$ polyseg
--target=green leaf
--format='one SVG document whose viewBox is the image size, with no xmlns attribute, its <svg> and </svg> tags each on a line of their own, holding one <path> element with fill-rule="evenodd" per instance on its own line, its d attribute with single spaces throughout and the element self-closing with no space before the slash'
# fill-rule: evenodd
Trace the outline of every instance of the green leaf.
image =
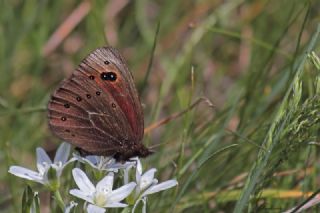
<svg viewBox="0 0 320 213">
<path fill-rule="evenodd" d="M 29 185 L 25 188 L 22 199 L 22 213 L 40 213 L 40 200 L 37 192 L 33 192 L 33 191 Z"/>
</svg>

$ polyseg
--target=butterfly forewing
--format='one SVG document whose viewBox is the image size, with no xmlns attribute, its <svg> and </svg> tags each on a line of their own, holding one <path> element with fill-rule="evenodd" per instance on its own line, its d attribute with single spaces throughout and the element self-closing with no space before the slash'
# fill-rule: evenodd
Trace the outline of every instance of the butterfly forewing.
<svg viewBox="0 0 320 213">
<path fill-rule="evenodd" d="M 109 91 L 116 100 L 116 104 L 118 104 L 125 115 L 134 133 L 133 135 L 137 137 L 138 140 L 141 140 L 143 136 L 143 115 L 141 106 L 133 80 L 132 74 L 129 70 L 123 57 L 119 53 L 116 49 L 112 48 L 100 48 L 90 54 L 86 59 L 84 59 L 80 66 L 90 68 L 99 72 L 98 75 L 100 75 L 106 71 L 104 67 L 108 67 L 108 71 L 115 72 L 119 78 L 114 82 L 110 84 L 106 84 L 101 78 L 101 76 L 97 76 L 97 83 L 102 87 L 104 91 Z"/>
<path fill-rule="evenodd" d="M 132 76 L 122 56 L 114 48 L 108 47 L 104 47 L 96 50 L 84 59 L 74 73 L 66 80 L 59 87 L 53 94 L 49 102 L 48 107 L 49 126 L 54 133 L 64 140 L 71 143 L 92 154 L 107 155 L 113 155 L 117 154 L 119 159 L 125 159 L 137 155 L 147 155 L 147 150 L 141 143 L 144 128 L 143 123 L 143 114 L 141 106 L 133 80 Z"/>
</svg>

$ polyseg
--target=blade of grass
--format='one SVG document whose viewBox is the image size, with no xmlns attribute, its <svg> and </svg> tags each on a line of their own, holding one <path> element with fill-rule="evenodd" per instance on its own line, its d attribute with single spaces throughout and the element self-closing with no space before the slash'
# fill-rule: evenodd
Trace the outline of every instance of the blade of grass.
<svg viewBox="0 0 320 213">
<path fill-rule="evenodd" d="M 296 61 L 294 65 L 294 70 L 296 70 L 295 76 L 290 86 L 287 91 L 271 126 L 264 140 L 263 145 L 268 152 L 263 151 L 259 151 L 256 162 L 253 166 L 250 172 L 243 190 L 239 199 L 234 209 L 234 213 L 240 213 L 244 211 L 244 209 L 248 203 L 251 194 L 253 193 L 259 177 L 263 171 L 272 152 L 275 145 L 279 142 L 277 139 L 278 135 L 273 134 L 282 130 L 280 129 L 276 129 L 277 125 L 279 125 L 279 120 L 283 117 L 284 111 L 289 99 L 289 95 L 290 95 L 294 87 L 299 80 L 300 76 L 304 69 L 303 68 L 306 62 L 308 54 L 312 51 L 316 44 L 317 43 L 320 31 L 320 24 L 319 24 L 316 31 L 313 35 L 308 45 L 303 53 Z"/>
</svg>

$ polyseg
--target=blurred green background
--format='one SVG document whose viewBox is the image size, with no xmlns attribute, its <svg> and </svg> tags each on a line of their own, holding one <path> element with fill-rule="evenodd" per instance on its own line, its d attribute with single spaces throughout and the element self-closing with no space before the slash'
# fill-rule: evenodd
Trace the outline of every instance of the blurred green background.
<svg viewBox="0 0 320 213">
<path fill-rule="evenodd" d="M 82 59 L 91 51 L 98 47 L 109 45 L 117 47 L 127 60 L 140 92 L 140 98 L 144 108 L 145 122 L 146 127 L 157 121 L 187 108 L 200 97 L 206 97 L 212 102 L 213 107 L 204 102 L 181 117 L 173 120 L 145 135 L 144 143 L 149 146 L 160 144 L 153 155 L 142 161 L 149 168 L 154 167 L 158 169 L 157 175 L 160 180 L 176 177 L 180 184 L 177 188 L 150 197 L 150 212 L 228 212 L 245 210 L 251 212 L 279 212 L 297 205 L 319 188 L 319 105 L 318 93 L 320 86 L 318 82 L 319 70 L 306 55 L 312 51 L 319 55 L 318 25 L 320 21 L 320 1 L 294 0 L 245 0 L 224 1 L 220 0 L 176 1 L 167 0 L 161 1 L 133 0 L 94 1 L 0 0 L 0 149 L 0 212 L 18 212 L 21 207 L 21 195 L 26 182 L 7 173 L 9 166 L 16 164 L 35 169 L 35 148 L 40 146 L 53 153 L 61 141 L 51 134 L 47 126 L 46 106 L 50 96 L 61 80 L 70 75 Z M 48 212 L 50 195 L 40 192 L 42 212 Z M 153 62 L 148 76 L 148 66 L 153 55 Z M 155 52 L 153 46 L 159 23 Z M 38 185 L 32 184 L 37 189 L 42 191 Z"/>
</svg>

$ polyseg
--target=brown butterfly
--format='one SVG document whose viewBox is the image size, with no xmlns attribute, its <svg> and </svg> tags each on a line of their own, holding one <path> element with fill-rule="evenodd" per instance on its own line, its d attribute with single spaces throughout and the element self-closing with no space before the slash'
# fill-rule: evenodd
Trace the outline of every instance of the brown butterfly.
<svg viewBox="0 0 320 213">
<path fill-rule="evenodd" d="M 54 92 L 48 105 L 48 115 L 50 128 L 55 135 L 79 148 L 87 154 L 108 156 L 112 156 L 118 161 L 123 161 L 135 156 L 146 157 L 152 152 L 144 146 L 141 142 L 144 132 L 144 123 L 142 107 L 136 90 L 131 72 L 130 72 L 124 59 L 117 50 L 111 47 L 103 47 L 97 49 L 88 55 L 81 63 L 71 76 L 62 82 L 58 89 Z"/>
</svg>

